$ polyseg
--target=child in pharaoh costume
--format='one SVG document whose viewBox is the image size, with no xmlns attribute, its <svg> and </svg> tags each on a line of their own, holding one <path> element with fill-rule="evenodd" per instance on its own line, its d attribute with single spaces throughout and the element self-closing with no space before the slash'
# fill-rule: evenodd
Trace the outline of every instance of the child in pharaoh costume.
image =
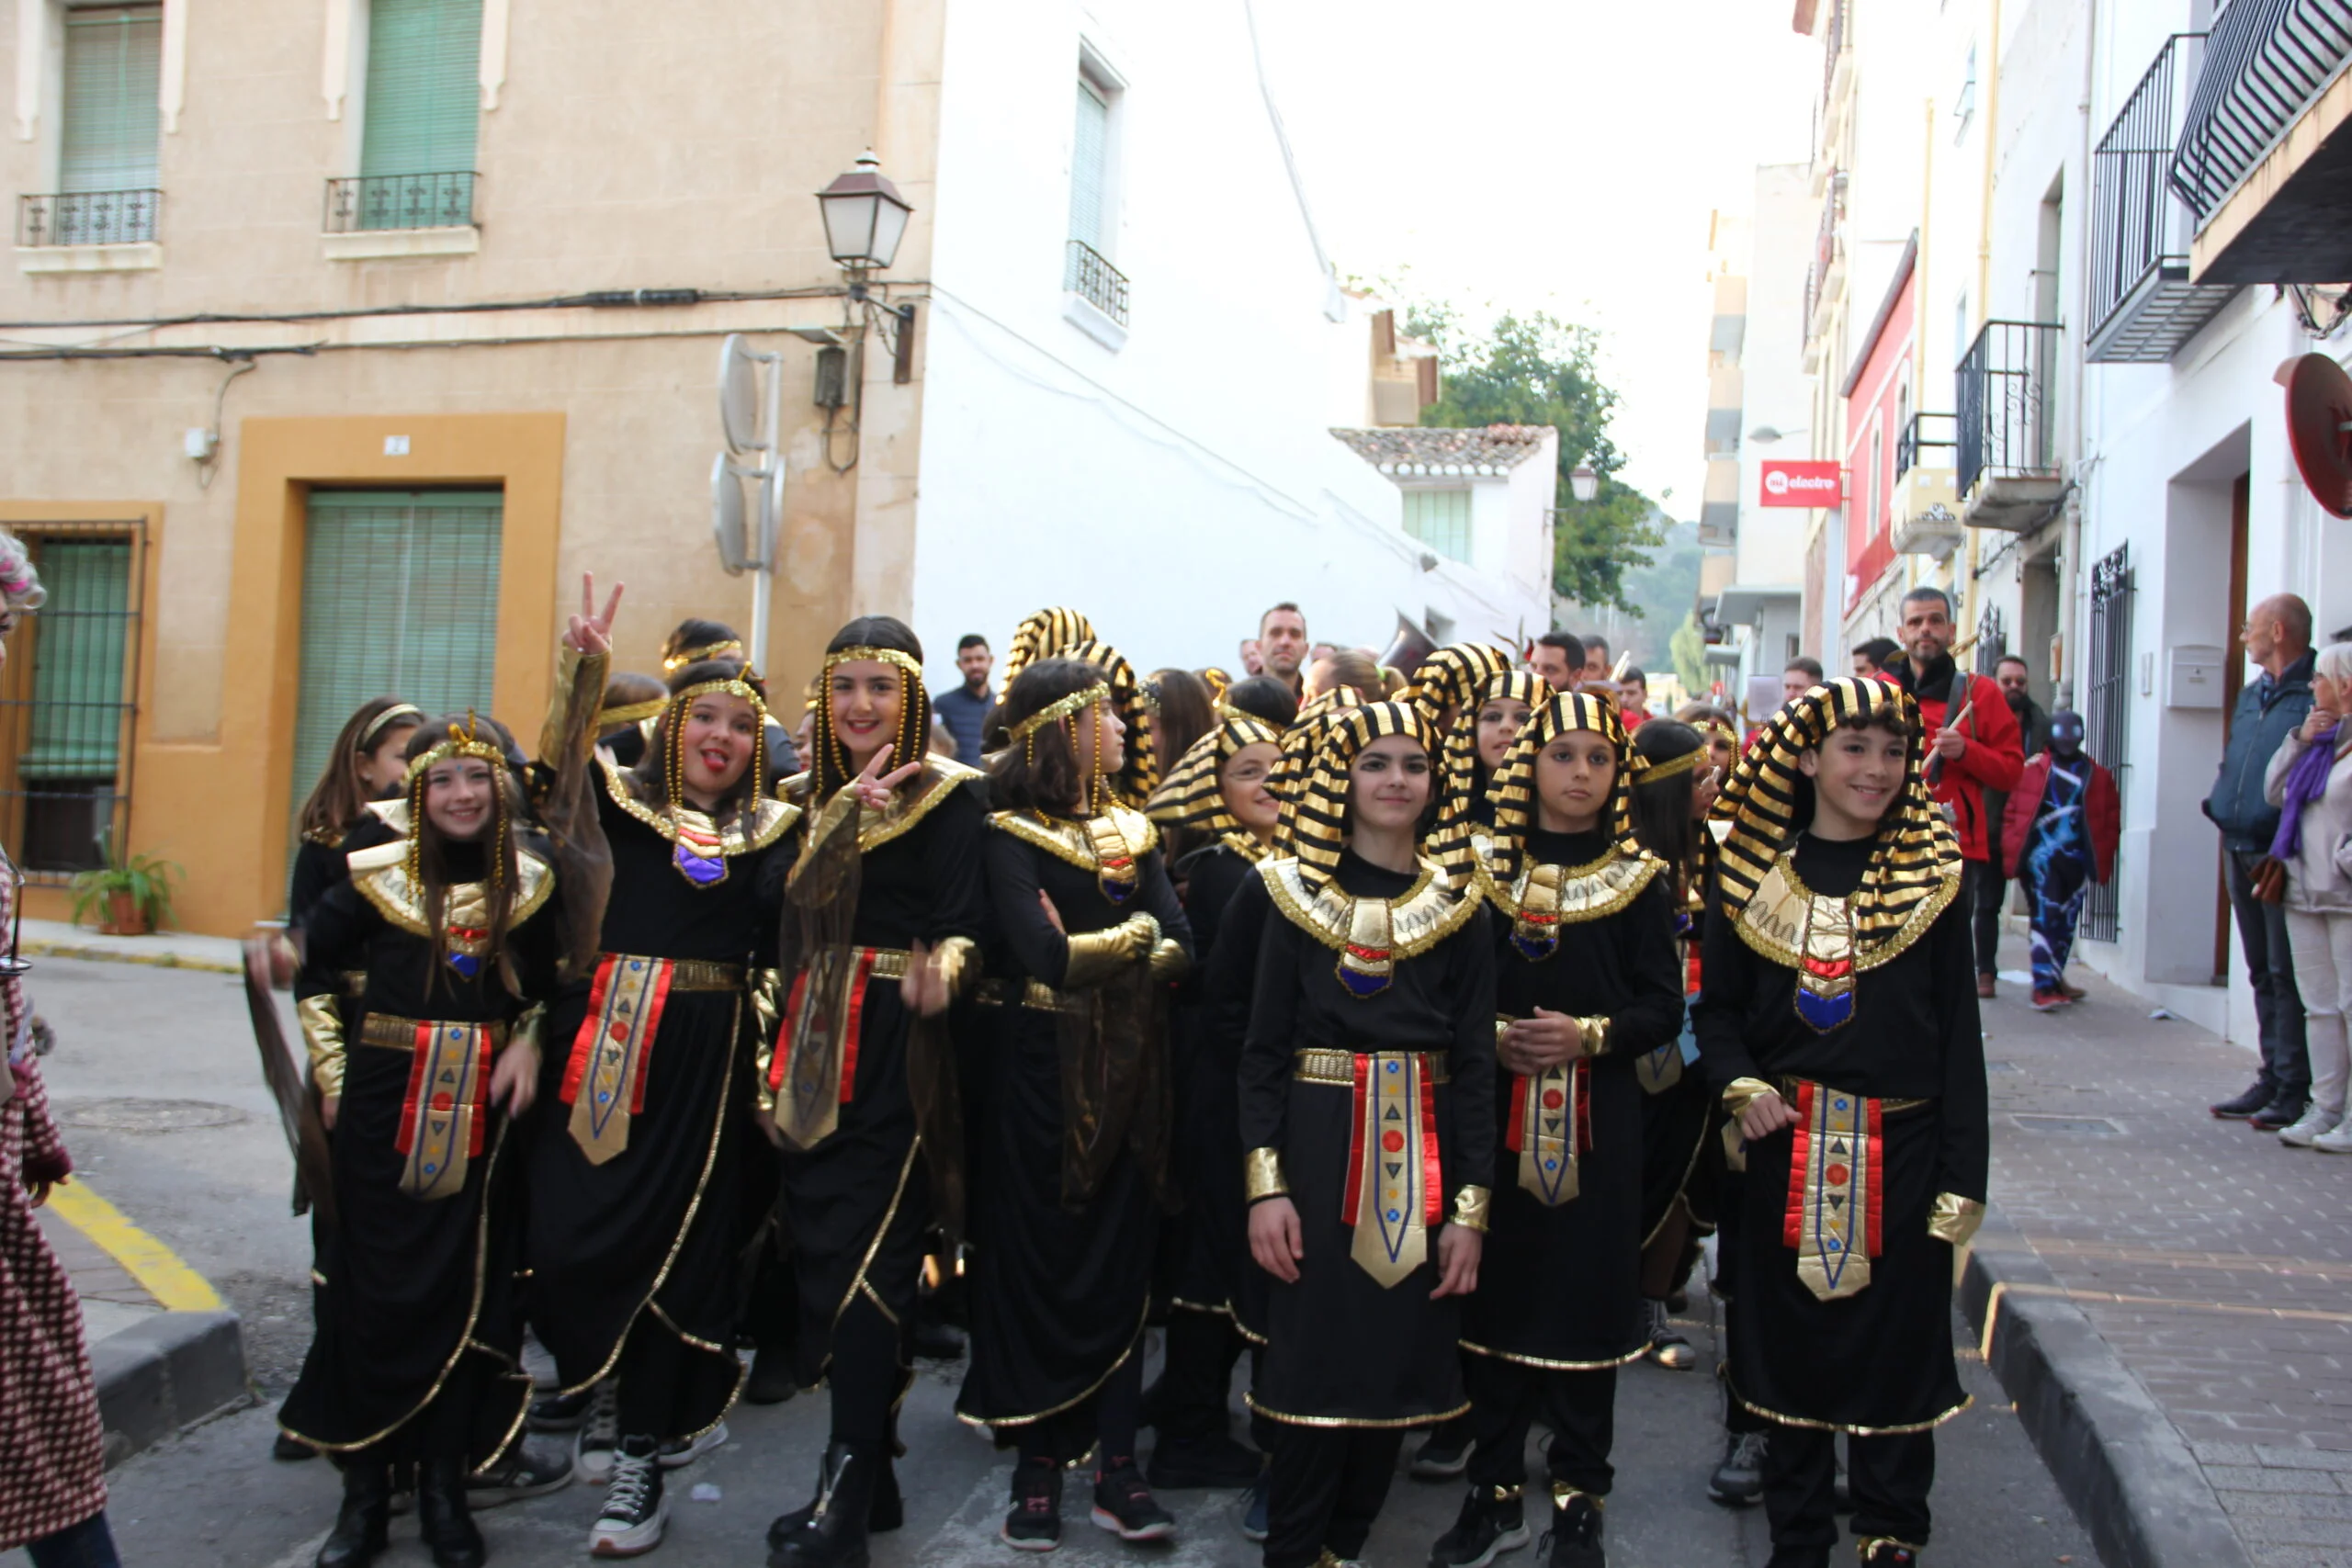
<svg viewBox="0 0 2352 1568">
<path fill-rule="evenodd" d="M 1840 677 L 1788 704 L 1750 746 L 1713 810 L 1730 827 L 1720 851 L 1704 947 L 1704 993 L 1693 1014 L 1703 1066 L 1745 1140 L 1746 1179 L 1730 1260 L 1739 1309 L 1730 1316 L 1729 1382 L 1735 1397 L 1775 1424 L 1763 1466 L 1776 1568 L 1823 1568 L 1838 1536 L 1833 1507 L 1833 1435 L 1848 1433 L 1849 1483 L 1864 1563 L 1911 1564 L 1928 1539 L 1934 1427 L 1965 1408 L 1950 1337 L 1952 1253 L 1980 1220 L 1988 1168 L 1987 1100 L 1967 908 L 1953 908 L 1962 867 L 1957 840 L 1926 792 L 1919 711 L 1907 694 L 1885 682 Z"/>
</svg>

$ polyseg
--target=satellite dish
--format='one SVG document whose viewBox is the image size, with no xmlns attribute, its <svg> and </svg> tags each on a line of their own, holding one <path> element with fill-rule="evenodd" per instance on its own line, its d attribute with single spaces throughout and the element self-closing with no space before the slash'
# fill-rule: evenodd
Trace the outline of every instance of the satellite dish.
<svg viewBox="0 0 2352 1568">
<path fill-rule="evenodd" d="M 759 434 L 759 379 L 757 367 L 762 357 L 752 352 L 742 333 L 729 333 L 721 342 L 718 372 L 721 419 L 725 439 L 731 453 L 739 456 L 765 448 Z"/>
<path fill-rule="evenodd" d="M 2339 518 L 2352 518 L 2352 378 L 2329 355 L 2312 352 L 2283 363 L 2276 378 L 2286 387 L 2288 434 L 2298 467 L 2308 490 L 2324 508 Z"/>
<path fill-rule="evenodd" d="M 741 575 L 750 564 L 746 536 L 746 508 L 740 475 L 723 452 L 715 458 L 711 478 L 713 529 L 722 567 L 729 576 Z"/>
<path fill-rule="evenodd" d="M 756 532 L 751 542 L 756 557 L 750 563 L 763 570 L 773 570 L 776 562 L 776 551 L 784 513 L 786 484 L 786 468 L 780 457 L 771 457 L 759 487 L 756 513 Z"/>
<path fill-rule="evenodd" d="M 1378 656 L 1375 662 L 1382 666 L 1398 670 L 1409 678 L 1434 649 L 1435 645 L 1426 633 L 1400 611 L 1396 614 L 1397 626 L 1388 645 Z"/>
</svg>

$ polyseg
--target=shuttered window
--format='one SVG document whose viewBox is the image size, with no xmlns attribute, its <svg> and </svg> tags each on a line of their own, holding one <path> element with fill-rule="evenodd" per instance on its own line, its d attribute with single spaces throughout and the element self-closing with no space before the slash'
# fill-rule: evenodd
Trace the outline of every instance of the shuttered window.
<svg viewBox="0 0 2352 1568">
<path fill-rule="evenodd" d="M 475 166 L 482 0 L 370 0 L 361 168 L 363 177 L 471 172 Z"/>
<path fill-rule="evenodd" d="M 118 769 L 127 694 L 124 687 L 131 545 L 128 539 L 40 541 L 35 562 L 48 597 L 37 614 L 29 744 L 18 762 L 18 774 L 27 781 L 101 780 L 109 790 Z"/>
<path fill-rule="evenodd" d="M 60 132 L 60 190 L 68 194 L 152 189 L 158 185 L 161 7 L 157 4 L 73 8 L 64 13 L 62 102 Z"/>
<path fill-rule="evenodd" d="M 499 491 L 316 491 L 310 497 L 304 559 L 294 796 L 298 805 L 317 780 L 337 731 L 356 706 L 377 695 L 398 695 L 433 715 L 492 711 L 503 496 Z"/>
<path fill-rule="evenodd" d="M 1415 489 L 1404 491 L 1404 525 L 1408 535 L 1444 557 L 1462 562 L 1472 559 L 1472 518 L 1471 491 L 1466 488 Z"/>
<path fill-rule="evenodd" d="M 1077 109 L 1073 154 L 1069 238 L 1082 243 L 1099 254 L 1105 254 L 1104 209 L 1107 186 L 1109 103 L 1103 92 L 1081 75 L 1077 84 Z"/>
</svg>

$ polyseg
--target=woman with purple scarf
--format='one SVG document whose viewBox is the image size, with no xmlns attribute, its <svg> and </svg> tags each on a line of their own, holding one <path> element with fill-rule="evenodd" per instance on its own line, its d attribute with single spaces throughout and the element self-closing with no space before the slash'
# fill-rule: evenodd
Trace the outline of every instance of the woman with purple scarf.
<svg viewBox="0 0 2352 1568">
<path fill-rule="evenodd" d="M 2313 708 L 2304 723 L 2283 742 L 2266 771 L 2266 795 L 2283 813 L 2270 853 L 2285 869 L 2284 913 L 2299 990 L 2304 1002 L 2312 1082 L 2305 1115 L 2278 1134 L 2282 1144 L 2352 1155 L 2352 1120 L 2346 1117 L 2347 1077 L 2352 1077 L 2352 1042 L 2347 1041 L 2346 1014 L 2352 1011 L 2352 725 L 2344 719 L 2352 698 L 2352 642 L 2332 644 L 2318 654 L 2312 679 Z"/>
</svg>

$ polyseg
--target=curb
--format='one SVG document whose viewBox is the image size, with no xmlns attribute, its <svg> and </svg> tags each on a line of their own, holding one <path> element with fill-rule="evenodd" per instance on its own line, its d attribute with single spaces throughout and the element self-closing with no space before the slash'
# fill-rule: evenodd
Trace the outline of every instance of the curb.
<svg viewBox="0 0 2352 1568">
<path fill-rule="evenodd" d="M 152 953 L 129 952 L 100 945 L 28 938 L 21 942 L 21 951 L 26 956 L 128 964 L 242 976 L 242 965 L 160 948 Z"/>
<path fill-rule="evenodd" d="M 1996 1206 L 1991 1206 L 1965 1259 L 1958 1303 L 2037 1450 L 2109 1568 L 2252 1568 L 2249 1557 L 2187 1443 L 2026 1239 Z"/>
<path fill-rule="evenodd" d="M 190 1425 L 250 1400 L 238 1314 L 226 1312 L 164 1312 L 107 1337 L 89 1347 L 104 1430 L 105 1461 L 108 1469 Z"/>
</svg>

